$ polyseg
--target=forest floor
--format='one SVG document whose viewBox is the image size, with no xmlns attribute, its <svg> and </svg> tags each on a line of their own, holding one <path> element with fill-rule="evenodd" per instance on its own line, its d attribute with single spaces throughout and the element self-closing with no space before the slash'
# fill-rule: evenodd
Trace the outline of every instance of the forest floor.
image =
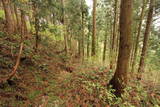
<svg viewBox="0 0 160 107">
<path fill-rule="evenodd" d="M 24 53 L 28 53 L 30 54 L 23 54 L 21 60 L 20 64 L 15 77 L 10 81 L 5 82 L 7 83 L 0 84 L 0 107 L 110 107 L 109 105 L 113 105 L 111 107 L 130 107 L 128 106 L 120 106 L 119 103 L 123 103 L 127 102 L 131 104 L 135 105 L 135 107 L 160 107 L 160 88 L 149 89 L 155 86 L 159 86 L 153 84 L 150 82 L 144 83 L 143 87 L 139 87 L 139 91 L 135 85 L 132 88 L 134 89 L 130 91 L 125 100 L 124 98 L 122 101 L 112 94 L 113 89 L 106 88 L 108 82 L 111 78 L 113 74 L 112 71 L 109 71 L 106 66 L 97 64 L 84 62 L 82 63 L 76 58 L 66 57 L 63 51 L 60 50 L 61 45 L 55 43 L 52 47 L 47 44 L 46 46 L 40 45 L 38 53 L 29 53 L 31 51 L 30 47 L 32 43 L 27 43 L 26 41 L 24 49 Z M 4 76 L 9 74 L 15 64 L 16 54 L 14 56 L 13 53 L 18 53 L 18 43 L 15 39 L 11 39 L 2 37 L 0 37 L 0 49 L 1 47 L 0 56 L 0 78 L 3 78 Z M 144 86 L 145 88 L 147 93 L 144 93 Z M 14 48 L 17 51 L 12 52 Z M 147 100 L 143 97 L 148 98 Z M 141 106 L 146 105 L 148 106 Z"/>
</svg>

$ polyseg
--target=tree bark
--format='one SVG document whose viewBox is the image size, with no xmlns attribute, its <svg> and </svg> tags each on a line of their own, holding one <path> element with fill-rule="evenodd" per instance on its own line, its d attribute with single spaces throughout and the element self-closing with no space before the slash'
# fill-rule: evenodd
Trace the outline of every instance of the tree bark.
<svg viewBox="0 0 160 107">
<path fill-rule="evenodd" d="M 96 55 L 96 10 L 97 0 L 93 0 L 93 25 L 92 34 L 93 32 L 92 37 L 92 51 L 91 55 L 94 56 Z"/>
<path fill-rule="evenodd" d="M 40 38 L 39 37 L 39 20 L 37 16 L 35 18 L 35 32 L 36 38 L 35 51 L 37 52 Z"/>
<path fill-rule="evenodd" d="M 19 28 L 20 30 L 20 24 L 18 12 L 17 8 L 14 4 L 14 9 L 16 20 L 16 32 L 19 33 L 20 33 Z"/>
<path fill-rule="evenodd" d="M 87 41 L 87 56 L 89 59 L 90 53 L 90 40 L 91 28 L 90 23 L 88 24 L 88 28 Z"/>
<path fill-rule="evenodd" d="M 143 47 L 142 49 L 140 61 L 138 71 L 140 74 L 138 78 L 139 79 L 141 79 L 141 73 L 145 72 L 144 71 L 145 65 L 145 61 L 147 50 L 148 41 L 149 37 L 150 29 L 152 22 L 153 14 L 154 4 L 154 0 L 150 0 L 150 4 L 149 9 L 147 20 L 145 32 L 144 34 Z"/>
<path fill-rule="evenodd" d="M 65 9 L 65 2 L 64 4 L 65 0 L 61 0 L 62 10 L 62 23 L 64 26 L 64 38 L 65 50 L 66 56 L 68 53 L 68 38 L 67 31 L 68 33 L 67 28 L 67 22 L 65 18 L 65 12 L 64 7 Z"/>
<path fill-rule="evenodd" d="M 26 21 L 25 14 L 23 10 L 21 10 L 21 28 L 20 26 L 21 30 L 21 36 L 22 34 L 25 38 L 28 32 L 27 29 Z"/>
<path fill-rule="evenodd" d="M 13 20 L 11 16 L 12 16 L 11 9 L 10 5 L 11 7 L 10 0 L 2 0 L 2 2 L 5 14 L 6 22 L 7 32 L 10 34 L 14 33 L 14 24 Z"/>
<path fill-rule="evenodd" d="M 37 12 L 38 8 L 36 3 L 34 2 L 32 2 L 33 10 L 34 21 L 35 35 L 36 36 L 35 39 L 35 45 L 34 49 L 35 47 L 35 52 L 39 51 L 38 50 L 38 47 L 40 39 L 39 34 L 40 27 L 39 22 L 39 17 Z"/>
<path fill-rule="evenodd" d="M 142 23 L 144 16 L 145 2 L 145 0 L 143 0 L 143 4 L 141 13 L 140 18 L 139 26 L 138 27 L 138 31 L 136 39 L 135 43 L 136 41 L 135 46 L 133 58 L 132 67 L 131 71 L 134 72 L 135 65 L 137 57 L 137 55 L 139 40 L 140 36 L 142 27 Z"/>
<path fill-rule="evenodd" d="M 14 26 L 14 30 L 16 30 L 16 27 L 15 29 L 16 25 L 16 24 L 15 20 L 16 21 L 15 17 L 14 4 L 12 2 L 12 0 L 11 0 L 9 4 L 10 6 L 11 14 L 10 18 L 11 16 L 13 21 Z"/>
<path fill-rule="evenodd" d="M 78 55 L 80 58 L 82 54 L 81 51 L 82 53 L 81 48 L 81 40 L 79 38 L 78 43 Z"/>
<path fill-rule="evenodd" d="M 83 3 L 82 5 L 82 20 L 81 18 L 82 22 L 82 51 L 81 49 L 82 53 L 82 54 L 83 59 L 85 54 L 84 51 L 84 18 L 83 7 Z"/>
<path fill-rule="evenodd" d="M 132 0 L 121 0 L 121 4 L 120 17 L 120 36 L 119 51 L 117 64 L 116 71 L 112 79 L 111 79 L 109 84 L 112 85 L 115 90 L 116 90 L 115 93 L 117 96 L 121 96 L 123 93 L 128 81 L 127 73 L 129 69 L 129 64 L 131 49 L 131 31 L 132 15 Z"/>
<path fill-rule="evenodd" d="M 91 56 L 90 55 L 90 36 L 88 32 L 87 39 L 87 57 Z"/>
<path fill-rule="evenodd" d="M 118 4 L 118 0 L 115 0 L 114 14 L 114 18 L 113 29 L 112 39 L 112 43 L 111 47 L 112 45 L 111 50 L 111 56 L 110 65 L 110 69 L 113 69 L 113 66 L 115 62 L 116 57 L 115 54 L 115 41 L 117 30 L 117 14 Z"/>
<path fill-rule="evenodd" d="M 106 31 L 104 44 L 103 55 L 103 63 L 106 59 L 106 55 L 107 43 L 107 33 Z"/>
</svg>

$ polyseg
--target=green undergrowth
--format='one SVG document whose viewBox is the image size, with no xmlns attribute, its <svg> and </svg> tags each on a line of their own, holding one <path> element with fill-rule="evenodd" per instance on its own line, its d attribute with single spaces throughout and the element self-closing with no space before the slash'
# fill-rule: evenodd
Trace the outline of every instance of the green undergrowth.
<svg viewBox="0 0 160 107">
<path fill-rule="evenodd" d="M 51 40 L 50 42 L 46 42 L 51 39 L 51 36 L 43 36 L 39 46 L 38 52 L 36 54 L 33 46 L 34 42 L 34 37 L 30 39 L 24 41 L 24 48 L 20 65 L 17 70 L 16 76 L 11 81 L 0 85 L 0 107 L 34 107 L 39 106 L 44 103 L 44 95 L 48 98 L 46 101 L 48 105 L 45 107 L 160 107 L 160 88 L 152 82 L 148 81 L 144 81 L 138 82 L 131 78 L 129 79 L 132 80 L 129 84 L 121 98 L 117 97 L 113 94 L 115 90 L 110 86 L 108 84 L 114 73 L 112 70 L 108 70 L 106 64 L 97 62 L 96 61 L 92 62 L 91 60 L 92 58 L 81 63 L 78 59 L 72 59 L 71 61 L 71 56 L 66 56 L 64 52 L 60 41 L 56 42 Z M 20 35 L 14 35 L 10 38 L 4 33 L 0 31 L 0 45 L 1 49 L 0 54 L 0 68 L 1 66 L 0 74 L 0 78 L 2 78 L 9 74 L 12 70 L 15 64 L 17 54 L 19 51 Z M 72 73 L 67 71 L 68 68 L 71 69 Z"/>
<path fill-rule="evenodd" d="M 57 89 L 55 92 L 58 97 L 59 95 L 58 99 L 53 100 L 58 103 L 49 103 L 51 104 L 46 107 L 50 107 L 54 106 L 58 104 L 58 107 L 64 107 L 68 106 L 79 107 L 87 106 L 88 107 L 93 107 L 93 106 L 97 107 L 99 106 L 104 107 L 108 106 L 115 107 L 159 107 L 160 105 L 160 94 L 156 93 L 160 91 L 157 91 L 157 92 L 152 89 L 148 90 L 149 86 L 142 86 L 141 83 L 133 81 L 129 83 L 131 84 L 125 89 L 125 93 L 122 95 L 122 99 L 117 97 L 113 94 L 115 90 L 110 87 L 107 87 L 108 80 L 110 80 L 112 72 L 113 71 L 107 71 L 104 66 L 104 68 L 100 68 L 97 70 L 83 71 L 75 72 L 71 74 L 69 73 L 63 72 L 59 77 L 64 76 L 59 81 L 56 88 Z M 53 94 L 53 98 L 56 98 Z M 52 100 L 52 95 L 50 97 Z"/>
<path fill-rule="evenodd" d="M 34 107 L 42 103 L 42 96 L 47 92 L 45 92 L 48 85 L 47 81 L 52 78 L 53 74 L 51 74 L 51 70 L 48 69 L 49 62 L 47 58 L 53 56 L 53 55 L 52 51 L 46 51 L 48 49 L 42 47 L 46 47 L 51 44 L 44 44 L 46 45 L 40 44 L 41 47 L 36 54 L 33 45 L 34 41 L 34 37 L 31 39 L 24 40 L 24 46 L 23 51 L 21 57 L 20 64 L 17 70 L 16 76 L 9 81 L 0 84 L 0 107 Z M 0 49 L 1 47 L 0 56 L 0 78 L 6 78 L 11 72 L 16 62 L 17 55 L 19 51 L 20 41 L 21 40 L 20 35 L 8 35 L 3 32 L 0 32 Z M 41 53 L 45 51 L 50 54 L 50 56 L 49 55 L 41 54 Z"/>
</svg>

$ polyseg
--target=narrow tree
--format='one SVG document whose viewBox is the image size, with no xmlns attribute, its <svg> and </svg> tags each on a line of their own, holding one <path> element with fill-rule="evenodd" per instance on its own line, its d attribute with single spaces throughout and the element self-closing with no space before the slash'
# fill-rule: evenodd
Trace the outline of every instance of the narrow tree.
<svg viewBox="0 0 160 107">
<path fill-rule="evenodd" d="M 20 26 L 20 22 L 18 12 L 18 10 L 15 4 L 14 5 L 14 9 L 16 20 L 16 32 L 19 33 Z"/>
<path fill-rule="evenodd" d="M 21 27 L 20 28 L 22 37 L 23 36 L 24 36 L 28 37 L 27 36 L 28 31 L 27 30 L 26 19 L 24 10 L 21 10 Z M 23 37 L 23 38 L 24 38 L 25 37 Z"/>
<path fill-rule="evenodd" d="M 66 54 L 68 54 L 68 43 L 67 30 L 67 24 L 65 16 L 65 0 L 61 0 L 62 10 L 62 23 L 64 26 L 64 35 L 63 33 L 64 37 L 65 51 Z"/>
<path fill-rule="evenodd" d="M 90 31 L 87 35 L 87 57 L 91 56 L 90 55 Z"/>
<path fill-rule="evenodd" d="M 83 2 L 85 1 L 81 0 L 81 4 L 80 9 L 81 13 L 80 17 L 81 15 L 81 22 L 80 27 L 81 25 L 81 31 L 79 36 L 81 37 L 78 39 L 78 51 L 79 57 L 81 57 L 83 62 L 84 58 L 84 6 Z"/>
<path fill-rule="evenodd" d="M 37 3 L 34 1 L 32 1 L 33 9 L 34 22 L 35 34 L 36 38 L 35 41 L 36 39 L 35 46 L 35 51 L 37 52 L 40 38 L 39 35 L 40 26 L 39 23 L 38 8 Z"/>
<path fill-rule="evenodd" d="M 106 31 L 104 43 L 103 56 L 103 61 L 107 60 L 106 59 L 106 55 L 107 43 L 107 33 Z"/>
<path fill-rule="evenodd" d="M 114 75 L 109 84 L 113 86 L 113 88 L 117 91 L 114 93 L 118 96 L 122 96 L 121 95 L 124 91 L 125 86 L 126 87 L 128 79 L 127 75 L 128 73 L 127 74 L 129 67 L 129 62 L 131 50 L 131 28 L 132 16 L 131 18 L 132 14 L 132 0 L 121 0 L 121 4 L 120 17 L 120 36 L 119 51 L 117 65 L 116 71 Z"/>
<path fill-rule="evenodd" d="M 84 9 L 83 2 L 85 1 L 81 0 L 81 21 L 82 35 L 82 40 L 81 45 L 82 45 L 81 49 L 82 53 L 82 57 L 84 58 Z"/>
<path fill-rule="evenodd" d="M 114 57 L 115 53 L 115 42 L 117 31 L 117 14 L 118 4 L 118 0 L 115 0 L 114 14 L 114 18 L 113 29 L 112 39 L 111 52 L 111 56 L 110 65 L 110 69 L 113 69 L 113 64 L 115 60 L 115 55 Z"/>
<path fill-rule="evenodd" d="M 87 57 L 91 56 L 90 55 L 90 49 L 91 45 L 90 47 L 90 41 L 91 29 L 92 29 L 91 26 L 90 17 L 88 17 L 88 21 L 89 19 L 88 23 L 88 27 L 86 28 L 88 28 L 87 41 Z"/>
<path fill-rule="evenodd" d="M 134 55 L 133 56 L 132 69 L 131 71 L 134 72 L 135 64 L 137 58 L 137 54 L 139 41 L 140 36 L 142 27 L 142 24 L 144 16 L 145 4 L 145 0 L 143 0 L 142 8 L 141 12 L 140 19 L 138 27 L 138 31 L 135 42 L 137 42 L 135 44 Z"/>
<path fill-rule="evenodd" d="M 141 55 L 139 66 L 138 71 L 140 74 L 138 78 L 139 79 L 141 79 L 141 73 L 144 72 L 145 62 L 145 61 L 147 50 L 148 41 L 149 37 L 150 29 L 152 21 L 153 13 L 154 4 L 154 0 L 150 0 L 150 4 L 149 9 L 147 20 L 146 27 L 144 35 L 143 46 L 142 50 Z"/>
<path fill-rule="evenodd" d="M 92 31 L 93 29 L 92 34 L 93 32 L 92 37 L 92 51 L 91 55 L 94 56 L 96 55 L 96 10 L 97 0 L 93 0 L 93 27 Z"/>
</svg>

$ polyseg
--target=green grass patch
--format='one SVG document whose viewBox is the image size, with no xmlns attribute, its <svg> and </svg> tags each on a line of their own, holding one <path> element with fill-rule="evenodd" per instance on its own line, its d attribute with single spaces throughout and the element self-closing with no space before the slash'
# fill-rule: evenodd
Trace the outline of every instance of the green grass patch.
<svg viewBox="0 0 160 107">
<path fill-rule="evenodd" d="M 2 10 L 0 10 L 0 18 L 4 18 L 5 16 L 4 11 Z"/>
</svg>

